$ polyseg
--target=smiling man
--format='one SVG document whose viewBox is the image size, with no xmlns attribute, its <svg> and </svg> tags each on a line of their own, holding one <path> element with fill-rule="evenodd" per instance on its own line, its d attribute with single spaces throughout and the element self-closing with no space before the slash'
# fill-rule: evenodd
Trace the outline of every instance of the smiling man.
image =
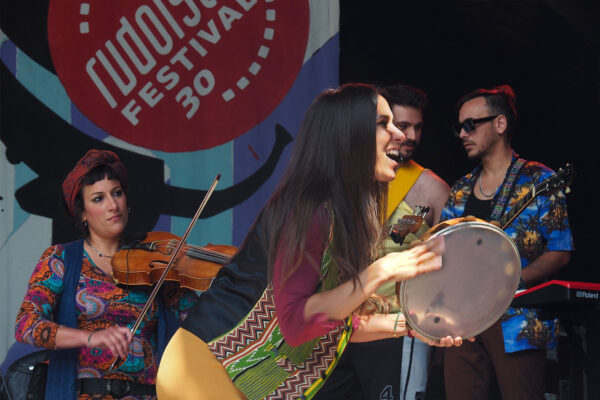
<svg viewBox="0 0 600 400">
<path fill-rule="evenodd" d="M 404 250 L 415 240 L 438 222 L 450 189 L 447 183 L 432 171 L 416 163 L 413 159 L 421 140 L 424 125 L 423 112 L 428 102 L 427 94 L 416 88 L 405 85 L 396 85 L 386 88 L 386 98 L 392 110 L 395 125 L 405 134 L 406 138 L 400 142 L 399 166 L 396 172 L 396 178 L 389 184 L 388 203 L 388 224 L 392 225 L 404 216 L 413 214 L 416 207 L 425 207 L 429 209 L 419 230 L 413 234 L 409 233 L 400 244 L 388 237 L 385 244 L 385 253 Z M 373 368 L 387 368 L 391 371 L 399 370 L 400 381 L 399 390 L 400 398 L 414 400 L 424 399 L 429 368 L 430 346 L 417 339 L 405 337 L 400 346 L 390 341 L 386 344 L 376 342 L 364 344 L 371 347 L 381 359 L 387 358 L 389 361 Z M 391 312 L 400 312 L 400 305 L 395 302 L 395 284 L 387 284 L 377 292 L 391 302 Z M 394 346 L 402 350 L 402 358 L 388 356 L 392 350 L 386 346 Z"/>
</svg>

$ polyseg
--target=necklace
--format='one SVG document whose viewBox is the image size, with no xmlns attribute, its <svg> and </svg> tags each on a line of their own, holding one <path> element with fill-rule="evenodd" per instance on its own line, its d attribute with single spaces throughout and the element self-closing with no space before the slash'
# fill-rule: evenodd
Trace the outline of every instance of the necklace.
<svg viewBox="0 0 600 400">
<path fill-rule="evenodd" d="M 110 274 L 112 277 L 112 268 L 111 266 L 106 259 L 108 258 L 112 258 L 114 256 L 109 256 L 105 255 L 92 245 L 90 241 L 86 239 L 86 243 L 98 254 L 100 260 L 104 265 L 106 269 L 105 273 Z"/>
<path fill-rule="evenodd" d="M 481 194 L 485 197 L 493 197 L 496 192 L 498 188 L 497 186 L 490 195 L 484 192 L 482 187 L 481 180 L 482 180 L 481 175 L 479 175 L 478 184 L 479 189 Z"/>
<path fill-rule="evenodd" d="M 90 241 L 86 239 L 86 243 L 97 253 L 100 258 L 104 257 L 108 258 L 112 258 L 114 256 L 110 256 L 103 254 L 102 253 L 102 252 L 93 246 Z"/>
</svg>

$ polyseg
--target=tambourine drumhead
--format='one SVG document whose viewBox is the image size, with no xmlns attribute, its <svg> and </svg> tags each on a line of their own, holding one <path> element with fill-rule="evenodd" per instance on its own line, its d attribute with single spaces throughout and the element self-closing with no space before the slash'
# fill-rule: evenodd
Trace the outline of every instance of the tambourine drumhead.
<svg viewBox="0 0 600 400">
<path fill-rule="evenodd" d="M 427 338 L 438 340 L 447 336 L 469 338 L 481 333 L 497 321 L 507 309 L 513 298 L 520 279 L 521 265 L 518 251 L 512 240 L 499 228 L 482 220 L 471 218 L 460 218 L 444 222 L 433 227 L 423 237 L 435 237 L 443 235 L 445 239 L 445 251 L 442 257 L 442 269 L 401 282 L 400 303 L 408 324 L 416 331 Z"/>
</svg>

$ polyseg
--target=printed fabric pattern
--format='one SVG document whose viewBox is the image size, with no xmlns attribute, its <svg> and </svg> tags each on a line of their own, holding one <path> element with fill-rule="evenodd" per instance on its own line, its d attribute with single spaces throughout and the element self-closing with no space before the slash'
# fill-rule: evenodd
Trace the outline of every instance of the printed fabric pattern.
<svg viewBox="0 0 600 400">
<path fill-rule="evenodd" d="M 515 243 L 520 254 L 522 268 L 526 267 L 545 251 L 573 251 L 573 241 L 569 225 L 565 195 L 560 191 L 552 195 L 548 193 L 536 197 L 505 230 Z M 527 349 L 547 349 L 555 346 L 558 333 L 558 320 L 539 321 L 536 310 L 510 307 L 501 319 L 504 338 L 505 352 L 510 353 Z M 527 194 L 534 185 L 538 184 L 553 174 L 552 170 L 542 164 L 530 161 L 525 163 L 515 181 L 505 212 L 509 212 L 521 198 Z M 471 172 L 455 182 L 441 216 L 441 221 L 462 217 L 467 199 L 471 194 L 480 171 L 480 165 Z M 519 288 L 524 289 L 522 282 Z"/>
<path fill-rule="evenodd" d="M 88 331 L 93 331 L 117 325 L 131 327 L 135 322 L 150 294 L 150 289 L 117 286 L 113 279 L 93 264 L 85 251 L 80 276 L 76 291 L 77 324 L 79 328 Z M 64 263 L 64 246 L 56 245 L 49 248 L 44 252 L 31 277 L 25 297 L 17 318 L 15 335 L 21 341 L 35 346 L 54 349 L 56 342 L 56 333 L 59 325 L 53 322 L 55 311 L 63 289 Z M 94 348 L 83 347 L 79 349 L 77 362 L 78 378 L 126 379 L 145 384 L 155 384 L 157 365 L 157 341 L 158 303 L 155 299 L 149 310 L 131 344 L 128 357 L 124 364 L 115 371 L 107 372 L 113 360 L 110 351 Z M 163 303 L 179 320 L 183 320 L 197 297 L 197 293 L 170 283 L 164 285 L 161 292 Z M 79 395 L 78 399 L 110 399 L 111 395 Z M 127 399 L 147 399 L 153 397 L 147 396 L 128 396 Z"/>
<path fill-rule="evenodd" d="M 333 370 L 349 339 L 352 332 L 352 318 L 350 317 L 335 329 L 322 337 L 311 340 L 299 346 L 293 347 L 286 343 L 279 327 L 273 296 L 273 288 L 269 284 L 253 309 L 234 329 L 208 343 L 209 349 L 223 365 L 234 383 L 249 400 L 268 399 L 310 399 L 318 390 Z M 324 277 L 322 288 L 327 291 L 337 285 L 337 268 L 332 259 L 330 250 L 332 243 L 331 238 L 322 258 L 321 271 Z"/>
</svg>

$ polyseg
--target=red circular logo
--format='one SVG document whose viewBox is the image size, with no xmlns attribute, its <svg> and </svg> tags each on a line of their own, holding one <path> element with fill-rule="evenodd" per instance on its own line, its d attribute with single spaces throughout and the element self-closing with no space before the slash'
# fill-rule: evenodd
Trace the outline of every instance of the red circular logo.
<svg viewBox="0 0 600 400">
<path fill-rule="evenodd" d="M 306 48 L 309 24 L 309 11 L 307 0 L 148 0 L 106 1 L 50 0 L 48 30 L 50 50 L 56 71 L 74 104 L 94 123 L 112 135 L 128 142 L 148 148 L 172 152 L 206 149 L 225 143 L 239 136 L 267 117 L 281 101 L 293 83 L 302 64 Z"/>
</svg>

